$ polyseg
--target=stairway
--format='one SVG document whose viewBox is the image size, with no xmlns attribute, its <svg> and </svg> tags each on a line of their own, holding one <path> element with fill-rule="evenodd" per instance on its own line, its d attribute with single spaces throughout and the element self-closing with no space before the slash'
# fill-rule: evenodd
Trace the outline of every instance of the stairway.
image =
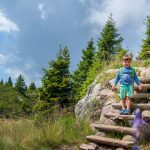
<svg viewBox="0 0 150 150">
<path fill-rule="evenodd" d="M 95 129 L 99 131 L 107 133 L 106 137 L 102 136 L 97 135 L 99 134 L 87 136 L 86 138 L 88 142 L 91 142 L 88 144 L 82 144 L 80 147 L 81 150 L 98 150 L 98 146 L 102 146 L 103 145 L 111 147 L 113 147 L 113 149 L 118 148 L 132 149 L 134 143 L 133 141 L 129 141 L 118 139 L 114 137 L 111 137 L 111 139 L 108 135 L 111 133 L 119 133 L 125 135 L 129 135 L 133 136 L 133 135 L 135 132 L 135 130 L 130 127 L 126 127 L 118 125 L 115 126 L 111 125 L 106 125 L 98 123 L 94 123 L 90 125 L 95 128 Z M 139 102 L 139 100 L 148 99 L 146 100 L 150 101 L 150 78 L 140 78 L 140 80 L 142 83 L 143 87 L 141 92 L 137 91 L 137 86 L 135 86 L 136 93 L 134 96 L 135 101 L 132 105 L 131 107 L 133 110 L 137 108 L 139 108 L 143 111 L 144 110 L 150 110 L 150 103 Z M 132 120 L 134 119 L 134 115 L 121 115 L 118 113 L 105 113 L 104 116 L 113 120 L 121 122 L 125 120 Z M 119 103 L 113 103 L 112 106 L 115 109 L 121 109 L 121 107 Z M 148 118 L 150 121 L 150 116 L 148 115 L 144 115 L 143 117 Z M 137 99 L 139 103 L 135 103 Z M 93 147 L 92 145 L 93 143 Z"/>
</svg>

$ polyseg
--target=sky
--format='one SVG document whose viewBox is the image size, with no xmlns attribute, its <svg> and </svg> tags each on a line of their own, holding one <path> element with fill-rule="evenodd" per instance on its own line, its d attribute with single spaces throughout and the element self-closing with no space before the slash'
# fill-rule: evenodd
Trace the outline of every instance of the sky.
<svg viewBox="0 0 150 150">
<path fill-rule="evenodd" d="M 42 68 L 48 68 L 48 61 L 56 58 L 56 55 L 61 45 L 63 47 L 67 46 L 70 52 L 71 59 L 70 70 L 72 73 L 77 67 L 77 65 L 81 59 L 82 51 L 86 46 L 88 41 L 93 37 L 96 46 L 97 40 L 100 36 L 100 33 L 108 18 L 111 13 L 113 14 L 113 19 L 115 20 L 118 31 L 124 39 L 123 43 L 123 47 L 133 52 L 136 57 L 141 48 L 142 41 L 145 37 L 145 31 L 146 27 L 144 23 L 146 16 L 150 15 L 150 0 L 77 0 L 0 0 L 0 79 L 7 80 L 10 75 L 14 82 L 21 73 L 24 77 L 28 86 L 33 80 L 37 86 L 41 86 L 41 78 L 43 74 Z"/>
</svg>

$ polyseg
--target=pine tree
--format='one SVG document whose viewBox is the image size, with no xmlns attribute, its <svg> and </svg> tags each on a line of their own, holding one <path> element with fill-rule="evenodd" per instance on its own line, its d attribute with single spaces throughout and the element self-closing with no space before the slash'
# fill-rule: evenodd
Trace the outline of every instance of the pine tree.
<svg viewBox="0 0 150 150">
<path fill-rule="evenodd" d="M 26 89 L 27 86 L 26 86 L 25 82 L 24 77 L 20 74 L 18 78 L 16 79 L 15 88 L 18 92 L 23 93 L 25 93 Z"/>
<path fill-rule="evenodd" d="M 117 28 L 116 28 L 114 20 L 113 21 L 112 16 L 111 14 L 103 29 L 101 33 L 101 37 L 99 38 L 97 43 L 98 49 L 96 55 L 96 61 L 110 61 L 115 55 L 119 53 L 119 52 L 122 48 L 121 44 L 123 40 L 123 39 L 118 32 Z"/>
<path fill-rule="evenodd" d="M 36 90 L 36 86 L 34 82 L 31 82 L 30 86 L 29 84 L 29 90 Z"/>
<path fill-rule="evenodd" d="M 145 59 L 150 58 L 150 16 L 147 16 L 147 18 L 145 22 L 147 29 L 146 28 L 146 33 L 145 33 L 146 35 L 146 39 L 144 40 L 143 41 L 142 49 L 140 53 L 139 52 L 139 57 L 143 59 Z"/>
<path fill-rule="evenodd" d="M 3 79 L 1 79 L 0 84 L 3 85 L 4 85 L 4 83 Z"/>
<path fill-rule="evenodd" d="M 78 65 L 77 71 L 76 69 L 73 74 L 74 90 L 76 95 L 80 92 L 83 82 L 86 80 L 88 71 L 89 71 L 89 69 L 91 66 L 92 65 L 95 52 L 95 49 L 93 39 L 91 39 L 88 43 L 86 48 L 82 50 L 82 59 Z"/>
<path fill-rule="evenodd" d="M 9 77 L 7 82 L 4 84 L 7 86 L 11 86 L 12 88 L 13 84 L 11 77 Z"/>
<path fill-rule="evenodd" d="M 69 52 L 67 47 L 66 47 L 63 49 L 60 48 L 59 52 L 55 61 L 50 61 L 49 63 L 49 67 L 48 69 L 44 69 L 44 76 L 42 79 L 42 87 L 40 90 L 40 100 L 44 101 L 44 107 L 47 106 L 53 106 L 58 105 L 62 107 L 67 106 L 70 104 L 71 85 L 70 74 L 69 69 L 70 59 Z"/>
</svg>

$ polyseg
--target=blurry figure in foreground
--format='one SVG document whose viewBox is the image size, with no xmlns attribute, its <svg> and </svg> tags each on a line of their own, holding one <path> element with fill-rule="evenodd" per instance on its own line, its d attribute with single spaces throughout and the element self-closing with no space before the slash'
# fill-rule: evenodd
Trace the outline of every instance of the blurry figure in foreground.
<svg viewBox="0 0 150 150">
<path fill-rule="evenodd" d="M 148 123 L 143 120 L 142 116 L 141 111 L 140 109 L 136 109 L 134 113 L 135 117 L 135 118 L 132 123 L 133 123 L 132 129 L 133 127 L 135 130 L 134 134 L 135 140 L 134 138 L 135 145 L 133 149 L 134 150 L 139 150 L 137 146 L 138 145 L 144 142 L 148 142 L 150 139 L 150 127 Z"/>
</svg>

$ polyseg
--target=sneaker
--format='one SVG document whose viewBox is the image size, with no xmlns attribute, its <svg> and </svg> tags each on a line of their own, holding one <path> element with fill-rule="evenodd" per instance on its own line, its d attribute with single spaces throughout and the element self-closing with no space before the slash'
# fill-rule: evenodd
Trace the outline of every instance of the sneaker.
<svg viewBox="0 0 150 150">
<path fill-rule="evenodd" d="M 124 112 L 124 114 L 129 115 L 131 113 L 129 109 L 126 109 Z"/>
<path fill-rule="evenodd" d="M 126 109 L 122 109 L 122 111 L 121 109 L 119 113 L 121 114 L 124 114 L 125 110 Z"/>
</svg>

